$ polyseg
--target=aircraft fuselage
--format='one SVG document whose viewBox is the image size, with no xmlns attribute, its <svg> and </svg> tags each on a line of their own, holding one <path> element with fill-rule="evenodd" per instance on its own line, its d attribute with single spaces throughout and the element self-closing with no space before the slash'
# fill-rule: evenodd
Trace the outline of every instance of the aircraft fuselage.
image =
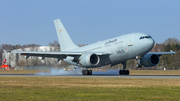
<svg viewBox="0 0 180 101">
<path fill-rule="evenodd" d="M 153 48 L 155 42 L 154 41 L 151 36 L 147 35 L 149 34 L 139 33 L 133 33 L 129 34 L 113 38 L 102 41 L 100 41 L 96 43 L 84 46 L 85 47 L 80 47 L 76 49 L 73 49 L 72 51 L 93 52 L 91 53 L 99 51 L 100 52 L 111 52 L 111 54 L 112 55 L 108 56 L 101 57 L 100 62 L 97 66 L 90 67 L 89 68 L 93 68 L 97 67 L 112 64 L 110 65 L 115 65 L 126 61 L 130 59 L 135 59 L 137 55 L 138 56 L 142 56 L 146 54 L 148 52 Z M 81 66 L 81 65 L 77 63 L 72 61 L 72 57 L 68 56 L 64 61 L 70 64 L 74 65 Z"/>
</svg>

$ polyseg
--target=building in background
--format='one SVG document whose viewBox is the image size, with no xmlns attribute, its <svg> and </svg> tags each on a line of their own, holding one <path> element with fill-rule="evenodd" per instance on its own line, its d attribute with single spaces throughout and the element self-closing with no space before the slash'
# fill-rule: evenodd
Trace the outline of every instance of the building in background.
<svg viewBox="0 0 180 101">
<path fill-rule="evenodd" d="M 42 61 L 42 57 L 30 57 L 27 59 L 26 60 L 26 56 L 21 55 L 18 53 L 10 53 L 6 52 L 8 53 L 2 53 L 2 60 L 7 59 L 7 64 L 11 65 L 13 67 L 18 67 L 33 66 L 51 66 L 60 65 L 60 63 L 59 61 L 58 63 L 56 58 L 46 58 L 43 60 Z M 21 48 L 13 51 L 54 51 L 59 52 L 60 50 L 61 49 L 57 46 L 39 46 L 37 47 L 37 46 L 35 47 Z"/>
</svg>

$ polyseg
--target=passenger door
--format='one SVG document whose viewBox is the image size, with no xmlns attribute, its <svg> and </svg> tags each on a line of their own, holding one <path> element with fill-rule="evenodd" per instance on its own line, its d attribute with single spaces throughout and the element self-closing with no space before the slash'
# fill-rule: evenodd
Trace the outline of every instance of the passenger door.
<svg viewBox="0 0 180 101">
<path fill-rule="evenodd" d="M 133 46 L 133 41 L 134 35 L 133 35 L 129 37 L 128 42 L 128 46 Z"/>
</svg>

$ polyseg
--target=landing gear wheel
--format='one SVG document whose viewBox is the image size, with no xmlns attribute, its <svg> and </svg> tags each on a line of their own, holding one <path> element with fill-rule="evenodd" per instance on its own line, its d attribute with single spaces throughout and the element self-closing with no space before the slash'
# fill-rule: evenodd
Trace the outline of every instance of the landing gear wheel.
<svg viewBox="0 0 180 101">
<path fill-rule="evenodd" d="M 136 68 L 140 67 L 138 66 L 140 65 L 136 64 Z"/>
<path fill-rule="evenodd" d="M 122 75 L 123 73 L 123 71 L 121 70 L 119 70 L 119 75 Z"/>
<path fill-rule="evenodd" d="M 122 70 L 122 75 L 126 75 L 126 71 L 124 70 Z"/>
<path fill-rule="evenodd" d="M 124 75 L 129 75 L 129 70 L 125 70 Z"/>
<path fill-rule="evenodd" d="M 82 70 L 82 75 L 85 75 L 85 70 Z"/>
<path fill-rule="evenodd" d="M 119 70 L 119 75 L 129 75 L 129 70 Z"/>
<path fill-rule="evenodd" d="M 126 70 L 126 75 L 129 75 L 129 70 Z"/>
<path fill-rule="evenodd" d="M 136 66 L 137 68 L 141 68 L 143 66 L 141 64 L 137 64 Z"/>
<path fill-rule="evenodd" d="M 92 75 L 92 70 L 82 70 L 82 75 Z"/>
<path fill-rule="evenodd" d="M 92 75 L 92 70 L 89 70 L 89 75 Z"/>
<path fill-rule="evenodd" d="M 88 75 L 89 73 L 89 71 L 87 70 L 85 70 L 85 75 Z"/>
</svg>

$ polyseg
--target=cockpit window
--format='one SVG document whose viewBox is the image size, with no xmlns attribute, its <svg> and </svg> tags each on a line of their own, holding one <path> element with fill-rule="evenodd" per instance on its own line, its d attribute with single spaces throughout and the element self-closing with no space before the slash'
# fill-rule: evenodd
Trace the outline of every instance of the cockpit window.
<svg viewBox="0 0 180 101">
<path fill-rule="evenodd" d="M 144 39 L 144 37 L 140 37 L 140 39 Z"/>
<path fill-rule="evenodd" d="M 152 38 L 151 36 L 141 36 L 140 39 L 144 39 L 147 38 L 145 39 Z"/>
</svg>

